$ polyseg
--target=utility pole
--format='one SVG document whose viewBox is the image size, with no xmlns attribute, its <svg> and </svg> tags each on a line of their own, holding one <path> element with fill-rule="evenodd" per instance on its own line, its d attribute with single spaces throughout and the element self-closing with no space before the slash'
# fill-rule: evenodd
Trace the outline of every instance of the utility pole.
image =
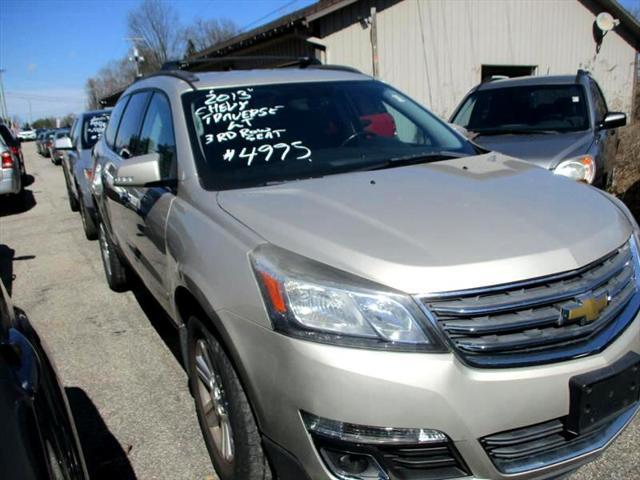
<svg viewBox="0 0 640 480">
<path fill-rule="evenodd" d="M 146 59 L 140 54 L 135 41 L 144 41 L 144 39 L 139 37 L 128 37 L 125 39 L 131 41 L 132 45 L 132 54 L 129 58 L 129 61 L 135 62 L 136 73 L 136 77 L 141 77 L 140 68 L 140 64 Z"/>
<path fill-rule="evenodd" d="M 2 75 L 6 70 L 0 68 L 0 116 L 4 122 L 9 119 L 9 115 L 8 110 L 6 105 L 6 101 L 3 82 Z"/>
<path fill-rule="evenodd" d="M 32 109 L 32 107 L 31 100 L 28 101 L 29 107 L 29 125 L 31 126 L 33 122 Z"/>
<path fill-rule="evenodd" d="M 378 45 L 377 22 L 377 12 L 376 7 L 371 7 L 370 12 L 370 37 L 372 52 L 372 71 L 374 79 L 379 77 L 379 68 Z"/>
</svg>

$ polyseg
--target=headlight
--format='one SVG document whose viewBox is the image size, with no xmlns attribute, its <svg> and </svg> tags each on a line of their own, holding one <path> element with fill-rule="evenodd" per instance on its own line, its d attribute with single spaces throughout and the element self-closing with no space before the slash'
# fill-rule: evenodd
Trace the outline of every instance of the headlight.
<svg viewBox="0 0 640 480">
<path fill-rule="evenodd" d="M 266 307 L 275 329 L 290 336 L 332 344 L 360 347 L 410 351 L 446 351 L 429 321 L 410 296 L 389 289 L 271 245 L 261 245 L 251 255 L 251 261 Z"/>
<path fill-rule="evenodd" d="M 562 161 L 554 170 L 554 173 L 568 177 L 575 180 L 591 184 L 595 178 L 596 168 L 595 161 L 591 155 L 586 155 L 579 157 Z"/>
</svg>

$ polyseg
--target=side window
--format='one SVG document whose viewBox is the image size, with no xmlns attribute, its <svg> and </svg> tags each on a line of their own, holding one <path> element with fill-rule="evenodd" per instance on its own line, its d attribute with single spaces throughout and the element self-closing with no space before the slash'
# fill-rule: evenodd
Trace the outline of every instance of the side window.
<svg viewBox="0 0 640 480">
<path fill-rule="evenodd" d="M 596 111 L 596 120 L 599 124 L 599 122 L 603 121 L 608 111 L 608 106 L 607 108 L 606 102 L 599 86 L 594 80 L 590 80 L 590 85 L 592 96 L 594 103 L 594 107 Z"/>
<path fill-rule="evenodd" d="M 425 137 L 424 132 L 418 125 L 405 115 L 390 105 L 385 103 L 384 106 L 394 121 L 397 139 L 406 144 L 425 145 L 430 145 L 431 141 Z"/>
<path fill-rule="evenodd" d="M 466 128 L 469 124 L 471 119 L 471 115 L 474 110 L 475 104 L 476 106 L 477 97 L 471 95 L 457 113 L 456 117 L 453 119 L 453 123 L 461 126 Z"/>
<path fill-rule="evenodd" d="M 122 117 L 118 130 L 114 146 L 116 153 L 126 159 L 131 157 L 137 155 L 139 143 L 139 133 L 142 120 L 148 101 L 150 94 L 149 92 L 140 92 L 142 93 L 133 94 Z"/>
<path fill-rule="evenodd" d="M 166 97 L 162 94 L 158 93 L 154 93 L 149 105 L 144 121 L 140 138 L 138 154 L 157 153 L 160 155 L 160 167 L 163 178 L 175 178 L 177 174 L 176 161 L 176 150 L 170 105 Z"/>
<path fill-rule="evenodd" d="M 83 117 L 77 117 L 74 121 L 71 131 L 70 137 L 74 148 L 78 146 L 79 142 L 80 128 L 81 122 L 82 124 L 81 118 Z"/>
<path fill-rule="evenodd" d="M 128 96 L 119 100 L 113 110 L 105 134 L 105 138 L 106 142 L 109 146 L 113 148 L 119 123 L 123 112 L 129 100 Z"/>
</svg>

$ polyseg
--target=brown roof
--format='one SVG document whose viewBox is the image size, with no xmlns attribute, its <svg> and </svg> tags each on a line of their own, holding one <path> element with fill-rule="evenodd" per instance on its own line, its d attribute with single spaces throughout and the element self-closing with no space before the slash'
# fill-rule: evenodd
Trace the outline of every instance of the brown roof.
<svg viewBox="0 0 640 480">
<path fill-rule="evenodd" d="M 189 59 L 195 59 L 213 56 L 222 56 L 233 51 L 292 30 L 297 25 L 305 26 L 312 21 L 360 0 L 320 0 L 310 6 L 300 9 L 259 27 L 243 33 L 194 54 Z M 589 3 L 595 4 L 619 19 L 624 30 L 628 31 L 627 39 L 636 49 L 640 49 L 640 22 L 615 0 L 593 0 Z"/>
</svg>

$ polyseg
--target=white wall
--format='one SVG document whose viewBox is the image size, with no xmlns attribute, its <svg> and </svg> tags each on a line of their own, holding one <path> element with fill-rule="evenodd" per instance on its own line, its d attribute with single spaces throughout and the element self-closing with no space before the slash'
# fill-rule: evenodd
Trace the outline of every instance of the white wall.
<svg viewBox="0 0 640 480">
<path fill-rule="evenodd" d="M 594 14 L 577 0 L 405 0 L 385 8 L 382 2 L 364 1 L 343 9 L 320 20 L 321 37 L 328 47 L 328 62 L 351 65 L 368 73 L 372 72 L 370 30 L 357 20 L 368 16 L 370 5 L 378 3 L 378 46 L 381 78 L 397 87 L 423 103 L 440 116 L 448 117 L 467 91 L 481 81 L 481 65 L 537 65 L 537 74 L 574 74 L 579 67 L 591 71 L 605 93 L 610 109 L 630 112 L 632 103 L 633 70 L 636 52 L 615 30 L 606 36 L 599 54 L 595 57 L 595 45 L 592 33 Z"/>
</svg>

